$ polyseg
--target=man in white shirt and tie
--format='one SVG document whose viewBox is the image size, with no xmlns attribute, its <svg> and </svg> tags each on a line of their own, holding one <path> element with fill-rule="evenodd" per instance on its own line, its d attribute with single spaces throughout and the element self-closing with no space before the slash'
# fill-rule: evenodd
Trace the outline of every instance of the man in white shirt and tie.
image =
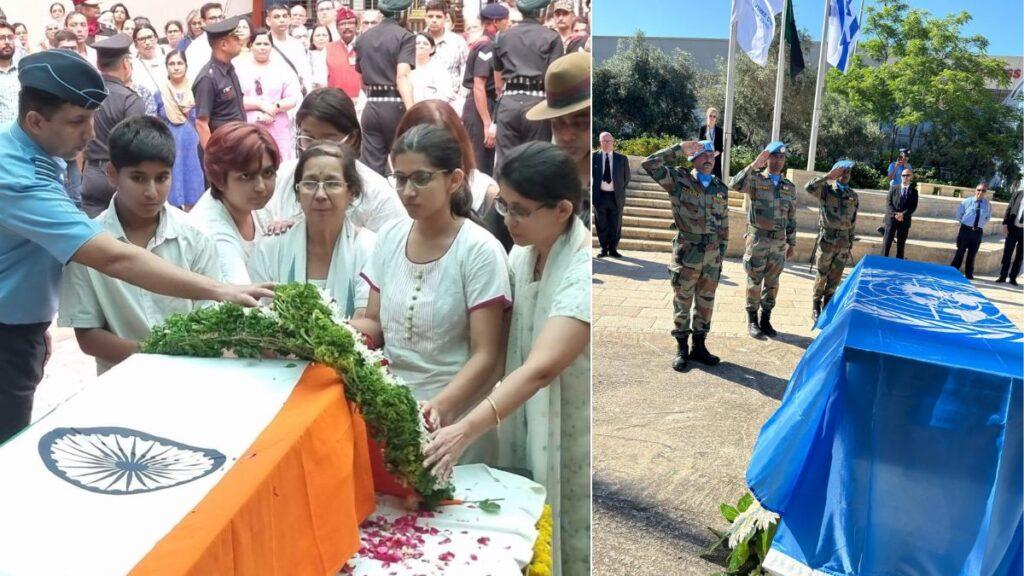
<svg viewBox="0 0 1024 576">
<path fill-rule="evenodd" d="M 630 179 L 630 172 L 627 157 L 614 151 L 615 141 L 611 134 L 604 132 L 599 135 L 600 151 L 593 153 L 592 172 L 592 204 L 595 215 L 597 232 L 601 249 L 598 258 L 609 256 L 618 258 L 622 257 L 617 248 L 621 235 L 621 223 L 625 200 L 625 191 Z"/>
<path fill-rule="evenodd" d="M 1022 251 L 1024 251 L 1024 205 L 1022 205 L 1022 196 L 1024 196 L 1024 185 L 1020 186 L 1012 195 L 1003 220 L 1003 233 L 1005 237 L 1005 241 L 1000 273 L 996 282 L 1003 283 L 1009 278 L 1011 285 L 1018 286 L 1017 279 L 1022 266 Z"/>
</svg>

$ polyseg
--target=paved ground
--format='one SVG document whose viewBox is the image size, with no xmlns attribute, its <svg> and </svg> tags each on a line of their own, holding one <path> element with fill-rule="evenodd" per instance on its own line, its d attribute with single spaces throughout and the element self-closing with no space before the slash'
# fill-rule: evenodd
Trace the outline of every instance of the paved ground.
<svg viewBox="0 0 1024 576">
<path fill-rule="evenodd" d="M 669 365 L 676 345 L 667 332 L 672 328 L 672 307 L 666 269 L 670 254 L 627 252 L 624 259 L 594 260 L 593 461 L 594 493 L 594 575 L 708 575 L 722 568 L 698 557 L 699 551 L 710 542 L 706 526 L 724 526 L 716 510 L 721 501 L 735 501 L 744 491 L 743 474 L 760 427 L 778 405 L 790 375 L 812 338 L 809 317 L 813 279 L 805 264 L 786 267 L 772 324 L 783 333 L 774 341 L 755 341 L 746 335 L 743 289 L 745 279 L 740 261 L 727 259 L 717 297 L 709 348 L 723 358 L 722 364 L 712 369 L 695 368 L 686 374 L 674 373 Z M 1020 291 L 982 279 L 975 284 L 1019 326 L 1024 326 L 1024 303 Z"/>
</svg>

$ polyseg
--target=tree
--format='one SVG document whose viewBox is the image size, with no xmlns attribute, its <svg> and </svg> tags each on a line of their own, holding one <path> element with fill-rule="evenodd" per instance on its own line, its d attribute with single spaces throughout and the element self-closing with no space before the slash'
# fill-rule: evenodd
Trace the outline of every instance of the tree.
<svg viewBox="0 0 1024 576">
<path fill-rule="evenodd" d="M 891 125 L 890 149 L 898 128 L 909 129 L 910 146 L 916 149 L 914 164 L 938 167 L 956 182 L 969 185 L 978 179 L 994 174 L 1000 164 L 1004 173 L 1018 173 L 1020 162 L 1019 141 L 1020 109 L 996 103 L 986 84 L 1007 85 L 1002 62 L 987 55 L 988 40 L 981 35 L 965 35 L 962 27 L 972 19 L 966 11 L 938 18 L 921 9 L 910 9 L 906 0 L 880 0 L 868 9 L 864 35 L 850 69 L 844 75 L 832 69 L 828 75 L 828 91 L 842 96 L 860 113 L 880 124 Z"/>
<path fill-rule="evenodd" d="M 682 138 L 696 134 L 698 124 L 694 112 L 697 102 L 693 89 L 694 69 L 690 56 L 680 51 L 668 55 L 648 43 L 643 32 L 637 31 L 632 38 L 622 41 L 614 56 L 594 72 L 593 80 L 594 102 L 594 135 L 606 130 L 621 138 L 628 138 L 645 134 L 668 134 Z"/>
</svg>

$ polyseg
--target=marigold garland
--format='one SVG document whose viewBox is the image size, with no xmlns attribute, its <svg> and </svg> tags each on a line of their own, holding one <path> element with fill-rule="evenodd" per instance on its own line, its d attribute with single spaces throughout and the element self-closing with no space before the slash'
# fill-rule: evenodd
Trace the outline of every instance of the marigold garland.
<svg viewBox="0 0 1024 576">
<path fill-rule="evenodd" d="M 538 535 L 534 545 L 534 555 L 530 565 L 525 569 L 525 576 L 551 576 L 553 569 L 553 552 L 552 548 L 553 536 L 553 516 L 552 509 L 549 504 L 545 504 L 541 517 L 537 523 Z"/>
<path fill-rule="evenodd" d="M 245 358 L 260 358 L 266 350 L 280 355 L 318 362 L 334 369 L 342 378 L 347 399 L 356 403 L 374 439 L 384 445 L 384 463 L 391 473 L 420 494 L 422 507 L 432 509 L 454 496 L 450 478 L 438 478 L 423 466 L 423 450 L 427 442 L 427 429 L 421 412 L 409 388 L 387 370 L 382 354 L 364 346 L 361 334 L 349 325 L 336 305 L 314 286 L 302 282 L 276 286 L 274 300 L 269 308 L 246 308 L 230 303 L 223 303 L 186 314 L 175 314 L 153 329 L 140 348 L 145 353 L 207 357 L 221 357 L 226 350 Z"/>
</svg>

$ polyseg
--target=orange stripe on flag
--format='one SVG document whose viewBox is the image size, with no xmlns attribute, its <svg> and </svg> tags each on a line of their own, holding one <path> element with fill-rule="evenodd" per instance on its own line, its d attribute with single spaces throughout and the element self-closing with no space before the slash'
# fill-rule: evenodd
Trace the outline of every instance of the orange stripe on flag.
<svg viewBox="0 0 1024 576">
<path fill-rule="evenodd" d="M 310 364 L 278 415 L 205 498 L 132 569 L 131 576 L 216 576 L 333 575 L 359 550 L 359 524 L 376 509 L 365 422 L 344 399 L 342 383 L 331 368 Z"/>
</svg>

